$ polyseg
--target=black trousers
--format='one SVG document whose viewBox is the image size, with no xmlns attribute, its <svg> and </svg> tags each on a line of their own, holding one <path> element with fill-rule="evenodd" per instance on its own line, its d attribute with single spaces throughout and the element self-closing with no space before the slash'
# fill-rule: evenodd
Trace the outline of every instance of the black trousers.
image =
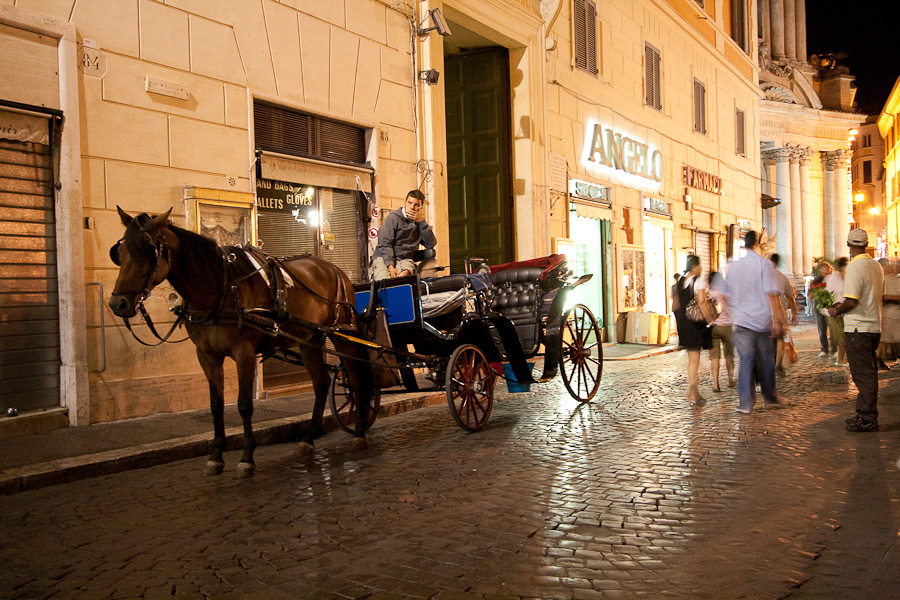
<svg viewBox="0 0 900 600">
<path fill-rule="evenodd" d="M 848 362 L 853 380 L 858 390 L 856 402 L 856 412 L 864 421 L 872 421 L 877 420 L 878 381 L 877 356 L 881 333 L 866 333 L 853 331 L 855 332 L 845 332 L 845 345 Z"/>
</svg>

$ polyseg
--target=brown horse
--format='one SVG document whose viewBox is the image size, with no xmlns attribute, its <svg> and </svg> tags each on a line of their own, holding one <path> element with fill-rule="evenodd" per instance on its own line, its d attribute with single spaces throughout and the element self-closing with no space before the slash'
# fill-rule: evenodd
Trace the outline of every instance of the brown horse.
<svg viewBox="0 0 900 600">
<path fill-rule="evenodd" d="M 212 240 L 169 223 L 170 211 L 155 218 L 143 213 L 133 217 L 116 207 L 126 228 L 124 237 L 109 252 L 120 269 L 109 306 L 118 317 L 132 318 L 155 286 L 167 279 L 183 300 L 184 323 L 209 384 L 214 433 L 205 475 L 219 475 L 224 469 L 223 451 L 225 446 L 223 359 L 230 356 L 236 364 L 239 387 L 237 404 L 244 428 L 243 454 L 235 474 L 239 477 L 251 477 L 254 471 L 254 439 L 251 422 L 253 410 L 253 386 L 258 354 L 270 354 L 278 349 L 298 350 L 316 391 L 312 422 L 296 453 L 310 454 L 321 425 L 330 377 L 324 358 L 323 347 L 327 336 L 343 359 L 350 386 L 361 400 L 358 404 L 355 446 L 364 447 L 372 375 L 364 348 L 338 334 L 342 331 L 357 331 L 357 317 L 354 308 L 354 288 L 347 275 L 333 265 L 317 258 L 305 257 L 281 260 L 279 273 L 275 264 L 262 265 L 241 247 L 220 247 Z M 259 326 L 259 314 L 278 324 L 278 334 Z M 284 279 L 280 294 L 272 285 L 272 279 Z"/>
</svg>

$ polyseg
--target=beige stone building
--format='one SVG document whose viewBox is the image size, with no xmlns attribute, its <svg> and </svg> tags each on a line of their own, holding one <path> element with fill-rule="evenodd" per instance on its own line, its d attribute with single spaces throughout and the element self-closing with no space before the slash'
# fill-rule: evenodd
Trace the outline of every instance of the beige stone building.
<svg viewBox="0 0 900 600">
<path fill-rule="evenodd" d="M 887 256 L 892 258 L 900 256 L 900 159 L 900 116 L 900 78 L 898 78 L 877 120 L 877 125 L 879 133 L 884 145 L 884 202 L 886 206 L 887 218 Z"/>
<path fill-rule="evenodd" d="M 879 115 L 869 115 L 864 123 L 858 127 L 851 144 L 851 185 L 853 205 L 853 225 L 866 230 L 869 237 L 869 252 L 877 258 L 888 257 L 887 225 L 888 215 L 885 193 L 885 170 L 884 166 L 885 148 L 877 123 Z"/>
<path fill-rule="evenodd" d="M 670 278 L 690 251 L 701 255 L 707 268 L 718 268 L 737 248 L 741 230 L 760 226 L 759 76 L 755 38 L 757 9 L 753 0 L 425 0 L 116 0 L 6 0 L 0 3 L 0 165 L 0 235 L 15 259 L 0 272 L 4 343 L 40 372 L 24 378 L 13 358 L 3 364 L 4 404 L 82 424 L 206 406 L 208 388 L 189 343 L 146 347 L 137 343 L 105 305 L 117 273 L 106 252 L 122 233 L 116 205 L 131 213 L 173 211 L 175 222 L 229 243 L 253 240 L 276 254 L 311 252 L 333 261 L 360 281 L 378 214 L 398 206 L 409 189 L 421 187 L 428 196 L 427 215 L 439 239 L 438 260 L 458 271 L 467 256 L 480 256 L 495 263 L 566 251 L 577 272 L 594 272 L 595 279 L 579 293 L 611 333 L 616 312 L 628 310 L 667 312 Z M 258 378 L 260 394 L 293 390 L 303 375 L 265 363 Z M 159 327 L 171 323 L 172 290 L 164 284 L 155 290 L 147 307 Z"/>
</svg>

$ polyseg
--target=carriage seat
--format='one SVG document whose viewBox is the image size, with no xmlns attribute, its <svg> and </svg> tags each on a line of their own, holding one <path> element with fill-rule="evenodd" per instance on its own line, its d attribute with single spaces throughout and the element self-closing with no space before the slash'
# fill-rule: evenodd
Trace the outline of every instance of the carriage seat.
<svg viewBox="0 0 900 600">
<path fill-rule="evenodd" d="M 537 344 L 540 323 L 541 281 L 543 269 L 539 267 L 519 267 L 490 274 L 494 290 L 494 294 L 491 304 L 492 309 L 510 319 L 513 323 L 526 353 L 532 351 Z"/>
</svg>

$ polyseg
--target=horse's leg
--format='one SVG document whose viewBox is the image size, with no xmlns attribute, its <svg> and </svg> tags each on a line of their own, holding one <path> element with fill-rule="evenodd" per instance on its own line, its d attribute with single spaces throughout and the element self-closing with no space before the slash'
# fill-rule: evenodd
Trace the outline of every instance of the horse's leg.
<svg viewBox="0 0 900 600">
<path fill-rule="evenodd" d="M 224 372 L 223 367 L 224 357 L 213 356 L 201 350 L 198 345 L 197 350 L 197 356 L 202 369 L 208 381 L 210 396 L 210 406 L 213 419 L 214 431 L 214 437 L 210 444 L 210 455 L 204 471 L 204 475 L 212 476 L 221 474 L 224 469 L 223 453 L 225 445 L 224 408 Z"/>
<path fill-rule="evenodd" d="M 338 339 L 333 341 L 337 351 L 349 357 L 356 356 L 357 360 L 350 358 L 343 358 L 347 380 L 347 384 L 357 400 L 356 429 L 353 445 L 354 449 L 364 449 L 367 445 L 365 434 L 367 429 L 372 391 L 374 386 L 370 359 L 367 349 L 360 344 Z"/>
<path fill-rule="evenodd" d="M 300 350 L 303 363 L 311 378 L 315 394 L 315 402 L 311 421 L 305 436 L 294 453 L 299 456 L 308 456 L 314 451 L 314 441 L 321 433 L 325 405 L 330 378 L 322 351 L 302 344 Z"/>
<path fill-rule="evenodd" d="M 237 404 L 239 413 L 242 419 L 243 427 L 243 453 L 234 475 L 239 478 L 251 477 L 256 469 L 253 456 L 256 445 L 252 427 L 254 380 L 257 366 L 255 350 L 250 347 L 235 353 L 234 358 L 237 370 L 239 391 Z"/>
</svg>

